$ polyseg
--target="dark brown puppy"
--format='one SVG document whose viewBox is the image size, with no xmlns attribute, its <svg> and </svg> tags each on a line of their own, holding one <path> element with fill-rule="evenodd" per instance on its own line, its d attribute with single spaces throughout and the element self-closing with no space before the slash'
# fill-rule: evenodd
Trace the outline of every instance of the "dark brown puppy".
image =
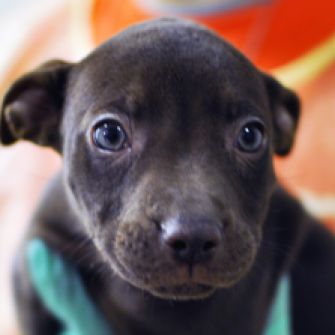
<svg viewBox="0 0 335 335">
<path fill-rule="evenodd" d="M 117 335 L 136 334 L 173 335 L 258 335 L 262 333 L 277 283 L 283 274 L 288 274 L 292 281 L 292 312 L 294 335 L 335 334 L 335 292 L 335 240 L 307 216 L 300 206 L 276 184 L 272 163 L 273 154 L 286 155 L 291 147 L 299 114 L 299 103 L 296 95 L 259 71 L 227 43 L 211 32 L 190 22 L 171 19 L 162 19 L 134 26 L 110 40 L 79 63 L 49 62 L 15 82 L 4 99 L 1 114 L 1 142 L 8 145 L 19 139 L 27 139 L 55 149 L 64 156 L 64 169 L 51 183 L 33 220 L 27 240 L 37 236 L 43 239 L 78 269 L 89 292 Z M 57 334 L 60 325 L 47 313 L 31 287 L 23 261 L 18 261 L 16 275 L 16 295 L 21 318 L 27 334 Z"/>
</svg>

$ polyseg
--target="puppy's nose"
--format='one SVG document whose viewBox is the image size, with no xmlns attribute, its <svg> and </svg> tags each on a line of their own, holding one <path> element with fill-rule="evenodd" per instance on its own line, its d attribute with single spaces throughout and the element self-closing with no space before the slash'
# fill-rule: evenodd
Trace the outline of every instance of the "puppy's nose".
<svg viewBox="0 0 335 335">
<path fill-rule="evenodd" d="M 219 225 L 214 221 L 202 218 L 181 218 L 177 219 L 172 219 L 168 220 L 162 224 L 162 240 L 165 248 L 172 253 L 175 259 L 190 266 L 197 264 L 206 262 L 213 258 L 218 248 L 222 241 L 222 237 Z"/>
</svg>

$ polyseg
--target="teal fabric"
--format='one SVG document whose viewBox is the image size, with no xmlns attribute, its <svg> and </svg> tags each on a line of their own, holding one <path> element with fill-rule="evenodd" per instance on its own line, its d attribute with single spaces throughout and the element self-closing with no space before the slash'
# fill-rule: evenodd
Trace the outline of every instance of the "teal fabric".
<svg viewBox="0 0 335 335">
<path fill-rule="evenodd" d="M 53 315 L 64 325 L 64 329 L 60 335 L 112 335 L 112 333 L 94 305 L 91 301 L 75 269 L 65 262 L 59 256 L 46 246 L 43 241 L 36 239 L 29 242 L 27 253 L 28 267 L 33 285 L 44 304 Z"/>
<path fill-rule="evenodd" d="M 44 304 L 53 315 L 64 325 L 64 329 L 60 335 L 112 335 L 112 332 L 103 318 L 90 299 L 84 287 L 76 270 L 68 264 L 54 252 L 41 240 L 36 239 L 29 242 L 27 252 L 28 267 L 33 285 Z M 289 281 L 288 277 L 283 277 L 278 287 L 275 299 L 272 308 L 264 335 L 291 335 L 290 329 L 289 308 Z"/>
<path fill-rule="evenodd" d="M 284 276 L 279 283 L 273 305 L 271 310 L 266 329 L 264 335 L 292 335 L 290 327 L 291 323 L 290 316 L 291 315 L 290 310 L 290 282 L 288 276 Z"/>
</svg>

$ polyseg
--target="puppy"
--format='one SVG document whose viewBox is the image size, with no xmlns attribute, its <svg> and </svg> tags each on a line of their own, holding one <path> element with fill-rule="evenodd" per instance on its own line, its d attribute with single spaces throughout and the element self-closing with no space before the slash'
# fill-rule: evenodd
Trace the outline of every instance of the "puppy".
<svg viewBox="0 0 335 335">
<path fill-rule="evenodd" d="M 63 156 L 63 168 L 50 184 L 32 220 L 26 241 L 36 237 L 41 238 L 79 271 L 86 289 L 116 335 L 262 335 L 278 282 L 286 274 L 291 280 L 291 312 L 293 335 L 335 334 L 335 239 L 303 211 L 301 206 L 276 183 L 272 161 L 274 155 L 285 155 L 290 152 L 299 116 L 299 101 L 295 94 L 255 68 L 245 57 L 211 31 L 190 22 L 174 19 L 159 19 L 130 27 L 98 48 L 79 63 L 73 64 L 52 60 L 14 82 L 3 100 L 1 112 L 1 143 L 8 145 L 22 139 L 53 148 Z M 61 326 L 42 304 L 31 285 L 24 259 L 25 243 L 15 270 L 15 290 L 20 319 L 27 335 L 58 334 Z"/>
</svg>

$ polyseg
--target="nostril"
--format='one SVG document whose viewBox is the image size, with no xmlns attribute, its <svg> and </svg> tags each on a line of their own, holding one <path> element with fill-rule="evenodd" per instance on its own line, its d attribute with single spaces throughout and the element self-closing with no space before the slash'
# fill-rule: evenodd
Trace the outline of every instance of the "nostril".
<svg viewBox="0 0 335 335">
<path fill-rule="evenodd" d="M 217 245 L 218 244 L 213 241 L 206 241 L 203 246 L 203 250 L 204 252 L 208 252 L 214 249 L 215 249 L 215 248 Z"/>
<path fill-rule="evenodd" d="M 187 249 L 187 243 L 185 241 L 181 240 L 176 240 L 174 241 L 170 244 L 173 249 L 177 251 L 183 251 Z"/>
</svg>

